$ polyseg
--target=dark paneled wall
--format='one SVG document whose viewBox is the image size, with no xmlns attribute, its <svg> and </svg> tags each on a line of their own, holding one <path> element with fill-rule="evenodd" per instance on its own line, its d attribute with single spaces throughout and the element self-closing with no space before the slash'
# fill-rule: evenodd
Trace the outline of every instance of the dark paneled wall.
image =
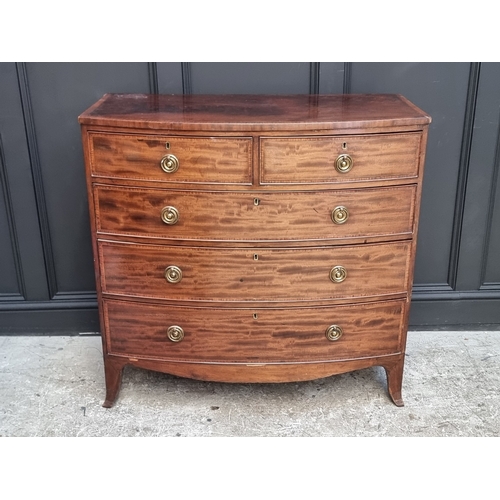
<svg viewBox="0 0 500 500">
<path fill-rule="evenodd" d="M 402 93 L 432 116 L 427 155 L 411 320 L 414 328 L 431 327 L 454 328 L 472 324 L 478 327 L 500 323 L 500 181 L 498 177 L 500 108 L 500 63 L 275 63 L 0 63 L 0 333 L 72 333 L 98 330 L 93 269 L 81 142 L 77 116 L 106 92 L 163 93 Z"/>
</svg>

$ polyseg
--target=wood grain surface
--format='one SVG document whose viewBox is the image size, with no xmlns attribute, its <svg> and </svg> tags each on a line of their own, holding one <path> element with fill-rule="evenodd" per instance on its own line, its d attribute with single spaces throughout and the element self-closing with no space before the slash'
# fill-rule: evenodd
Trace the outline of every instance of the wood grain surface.
<svg viewBox="0 0 500 500">
<path fill-rule="evenodd" d="M 80 123 L 97 126 L 120 127 L 148 129 L 165 129 L 185 131 L 200 130 L 218 131 L 267 130 L 297 131 L 301 133 L 308 130 L 368 129 L 375 128 L 410 127 L 421 128 L 430 123 L 430 117 L 402 96 L 391 94 L 297 95 L 176 95 L 113 94 L 107 94 L 79 117 Z"/>
<path fill-rule="evenodd" d="M 152 180 L 166 183 L 173 182 L 248 184 L 252 182 L 252 137 L 224 138 L 205 137 L 201 138 L 170 136 L 94 133 L 89 133 L 91 167 L 94 175 L 139 180 Z M 168 173 L 161 169 L 160 161 L 167 154 L 174 155 L 179 161 L 179 167 L 176 172 Z"/>
<path fill-rule="evenodd" d="M 167 305 L 152 305 L 105 299 L 104 304 L 109 343 L 109 353 L 114 354 L 174 360 L 208 362 L 241 362 L 245 363 L 342 360 L 384 355 L 400 352 L 401 321 L 405 300 L 323 308 L 271 309 L 215 309 L 178 307 Z M 184 339 L 179 342 L 171 342 L 167 336 L 167 328 L 173 325 L 180 326 L 184 331 Z M 324 332 L 332 324 L 340 326 L 344 332 L 337 341 L 329 341 Z"/>
<path fill-rule="evenodd" d="M 411 242 L 304 249 L 243 249 L 176 247 L 99 242 L 103 292 L 119 295 L 189 301 L 269 301 L 310 301 L 383 295 L 407 292 L 407 272 L 410 256 Z M 164 271 L 169 266 L 178 266 L 182 271 L 182 281 L 174 284 L 168 283 L 164 277 Z M 347 278 L 341 284 L 330 281 L 330 270 L 335 266 L 344 266 L 347 271 Z"/>
<path fill-rule="evenodd" d="M 393 354 L 385 356 L 363 358 L 346 361 L 315 362 L 265 363 L 210 363 L 167 361 L 159 359 L 153 359 L 112 355 L 107 356 L 109 366 L 113 366 L 111 361 L 119 366 L 119 372 L 126 364 L 146 369 L 160 371 L 178 376 L 199 380 L 232 383 L 270 383 L 293 382 L 312 380 L 375 366 L 386 366 L 391 368 L 388 372 L 389 394 L 394 400 L 390 387 L 399 388 L 404 364 L 404 354 Z M 115 391 L 115 387 L 106 388 L 110 395 Z M 112 399 L 107 403 L 112 405 Z M 384 386 L 386 382 L 381 382 Z M 400 390 L 398 396 L 401 396 Z"/>
<path fill-rule="evenodd" d="M 327 183 L 382 179 L 405 178 L 415 178 L 418 174 L 419 149 L 421 136 L 418 132 L 410 134 L 381 134 L 329 137 L 260 138 L 261 166 L 261 184 L 278 183 L 293 184 L 322 182 Z M 353 165 L 350 171 L 343 173 L 338 172 L 335 166 L 336 159 L 345 153 L 353 159 Z"/>
<path fill-rule="evenodd" d="M 416 185 L 385 188 L 337 191 L 268 193 L 262 192 L 218 192 L 176 191 L 95 185 L 95 198 L 98 233 L 160 238 L 170 240 L 239 241 L 243 242 L 274 241 L 279 242 L 313 240 L 331 240 L 357 237 L 365 240 L 375 236 L 411 235 L 412 230 Z M 167 225 L 161 219 L 161 210 L 167 206 L 173 206 L 179 211 L 179 221 L 173 225 Z M 339 206 L 346 207 L 349 213 L 347 221 L 342 224 L 335 224 L 332 220 L 332 211 Z"/>
</svg>

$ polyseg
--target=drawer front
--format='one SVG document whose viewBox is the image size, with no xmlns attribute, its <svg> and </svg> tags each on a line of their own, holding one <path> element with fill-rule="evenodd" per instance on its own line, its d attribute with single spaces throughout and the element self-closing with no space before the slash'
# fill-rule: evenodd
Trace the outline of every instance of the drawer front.
<svg viewBox="0 0 500 500">
<path fill-rule="evenodd" d="M 173 240 L 238 241 L 290 241 L 370 237 L 412 233 L 416 186 L 341 191 L 272 193 L 197 192 L 177 191 L 102 186 L 98 185 L 94 189 L 98 231 L 102 233 L 151 237 Z"/>
<path fill-rule="evenodd" d="M 261 183 L 266 184 L 274 183 L 291 184 L 316 183 L 331 183 L 417 177 L 421 133 L 416 133 L 403 134 L 323 137 L 291 138 L 262 138 L 260 142 L 261 154 Z"/>
<path fill-rule="evenodd" d="M 411 241 L 397 243 L 306 249 L 233 249 L 174 247 L 105 242 L 99 244 L 102 284 L 103 292 L 122 295 L 191 301 L 298 301 L 332 299 L 407 293 L 407 271 L 410 257 Z M 345 280 L 336 283 L 331 279 L 342 279 L 343 273 L 340 267 L 345 269 Z M 172 281 L 179 277 L 179 268 L 183 278 L 178 282 L 169 282 L 165 275 Z"/>
<path fill-rule="evenodd" d="M 252 138 L 215 138 L 211 137 L 195 138 L 160 136 L 110 134 L 102 133 L 90 133 L 89 138 L 92 174 L 116 178 L 159 181 L 166 182 L 241 184 L 252 184 Z M 173 155 L 175 159 L 169 158 L 164 160 L 162 169 L 162 160 L 168 155 Z M 173 162 L 168 164 L 169 159 Z"/>
<path fill-rule="evenodd" d="M 321 308 L 271 309 L 217 309 L 162 306 L 109 300 L 104 301 L 104 313 L 107 331 L 108 350 L 112 354 L 149 357 L 175 361 L 230 362 L 257 363 L 261 362 L 322 361 L 360 358 L 390 354 L 400 352 L 402 318 L 405 302 L 400 300 L 377 303 Z M 326 333 L 328 328 L 335 325 L 343 330 L 338 340 L 328 340 Z M 183 330 L 176 329 L 174 339 L 181 341 L 171 341 L 168 335 L 169 327 L 178 326 Z M 339 329 L 332 329 L 334 338 L 338 335 Z"/>
</svg>

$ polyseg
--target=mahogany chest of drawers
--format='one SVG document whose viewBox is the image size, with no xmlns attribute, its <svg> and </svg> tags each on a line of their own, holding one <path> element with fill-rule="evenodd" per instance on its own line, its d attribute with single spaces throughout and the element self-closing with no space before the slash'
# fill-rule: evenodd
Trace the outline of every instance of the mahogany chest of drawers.
<svg viewBox="0 0 500 500">
<path fill-rule="evenodd" d="M 200 380 L 230 382 L 280 382 L 309 380 L 377 365 L 386 368 L 389 394 L 396 405 L 403 405 L 401 391 L 421 189 L 429 117 L 400 95 L 201 96 L 107 94 L 79 117 L 82 130 L 93 241 L 97 291 L 103 341 L 107 407 L 112 405 L 118 394 L 123 368 L 127 364 Z"/>
</svg>

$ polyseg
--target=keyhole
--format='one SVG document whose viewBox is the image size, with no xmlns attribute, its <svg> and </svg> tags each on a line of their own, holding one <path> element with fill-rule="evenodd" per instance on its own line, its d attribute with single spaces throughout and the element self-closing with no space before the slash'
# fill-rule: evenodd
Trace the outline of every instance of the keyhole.
<svg viewBox="0 0 500 500">
<path fill-rule="evenodd" d="M 342 145 L 342 149 L 347 149 L 347 144 L 345 141 Z"/>
<path fill-rule="evenodd" d="M 166 144 L 166 148 L 167 150 L 170 149 L 170 144 L 168 141 Z"/>
<path fill-rule="evenodd" d="M 258 319 L 258 317 L 257 313 L 255 313 L 254 312 L 253 317 L 254 320 Z"/>
<path fill-rule="evenodd" d="M 258 198 L 254 198 L 253 202 L 255 206 L 258 206 L 260 203 L 260 199 Z"/>
<path fill-rule="evenodd" d="M 253 258 L 256 262 L 259 258 L 258 254 L 254 254 L 253 257 Z"/>
</svg>

